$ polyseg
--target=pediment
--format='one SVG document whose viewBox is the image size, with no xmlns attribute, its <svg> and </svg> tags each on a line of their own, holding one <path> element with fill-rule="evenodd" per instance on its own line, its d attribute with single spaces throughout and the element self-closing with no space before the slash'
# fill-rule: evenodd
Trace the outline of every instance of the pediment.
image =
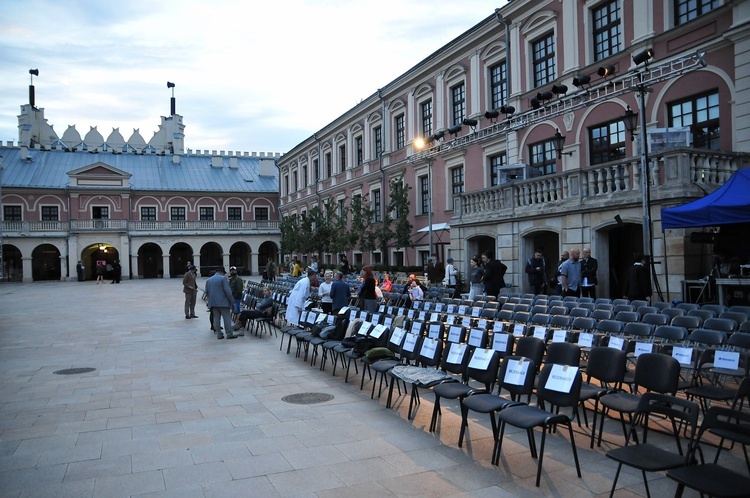
<svg viewBox="0 0 750 498">
<path fill-rule="evenodd" d="M 69 186 L 74 187 L 118 187 L 129 188 L 129 180 L 132 175 L 129 173 L 99 161 L 83 167 L 70 171 L 67 173 L 70 178 Z"/>
</svg>

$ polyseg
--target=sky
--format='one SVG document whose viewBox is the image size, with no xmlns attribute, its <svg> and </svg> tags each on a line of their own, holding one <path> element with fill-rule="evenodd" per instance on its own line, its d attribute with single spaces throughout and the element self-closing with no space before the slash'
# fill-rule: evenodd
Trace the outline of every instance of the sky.
<svg viewBox="0 0 750 498">
<path fill-rule="evenodd" d="M 175 82 L 176 112 L 184 117 L 186 148 L 285 153 L 450 41 L 494 13 L 506 0 L 467 0 L 219 0 L 124 0 L 3 0 L 0 12 L 0 141 L 18 140 L 17 118 L 22 104 L 28 103 L 29 69 L 39 69 L 39 76 L 34 78 L 36 106 L 45 109 L 45 117 L 60 137 L 71 124 L 84 136 L 93 125 L 106 138 L 117 127 L 126 141 L 137 128 L 147 143 L 158 128 L 161 116 L 169 115 L 171 91 L 165 83 Z"/>
</svg>

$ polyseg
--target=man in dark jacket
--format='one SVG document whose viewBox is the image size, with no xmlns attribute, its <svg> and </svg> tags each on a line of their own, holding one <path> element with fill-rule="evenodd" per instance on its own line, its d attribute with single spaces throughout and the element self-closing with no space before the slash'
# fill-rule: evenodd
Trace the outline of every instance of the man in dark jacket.
<svg viewBox="0 0 750 498">
<path fill-rule="evenodd" d="M 547 277 L 547 267 L 546 260 L 542 254 L 541 250 L 537 249 L 534 254 L 534 257 L 528 260 L 525 271 L 528 275 L 530 288 L 532 293 L 537 294 L 543 293 Z"/>
<path fill-rule="evenodd" d="M 483 280 L 485 292 L 488 296 L 499 296 L 500 290 L 506 286 L 504 279 L 504 276 L 508 267 L 499 260 L 493 258 L 494 254 L 490 251 L 487 251 L 482 254 L 482 260 L 484 264 L 484 271 Z"/>
<path fill-rule="evenodd" d="M 642 254 L 635 255 L 635 259 L 634 265 L 629 268 L 628 273 L 627 295 L 625 297 L 630 300 L 650 300 L 652 292 L 651 283 L 648 266 L 648 257 Z"/>
<path fill-rule="evenodd" d="M 431 258 L 427 265 L 427 272 L 428 280 L 431 286 L 439 287 L 443 287 L 443 282 L 445 278 L 445 268 L 442 262 L 438 262 L 437 254 L 432 254 Z"/>
<path fill-rule="evenodd" d="M 227 339 L 232 339 L 238 337 L 231 332 L 233 328 L 230 311 L 234 301 L 224 267 L 220 266 L 214 275 L 207 280 L 205 284 L 205 290 L 208 298 L 207 306 L 212 310 L 213 318 L 213 326 L 217 335 L 217 339 L 224 339 L 221 326 L 222 318 Z"/>
<path fill-rule="evenodd" d="M 238 330 L 244 327 L 248 319 L 260 318 L 266 316 L 271 316 L 274 302 L 271 291 L 268 287 L 263 287 L 263 299 L 256 304 L 255 309 L 248 310 L 244 310 L 236 316 L 237 318 L 234 324 L 234 330 Z M 243 335 L 241 332 L 239 335 Z"/>
<path fill-rule="evenodd" d="M 582 252 L 581 269 L 581 296 L 596 299 L 596 286 L 598 283 L 597 279 L 598 263 L 596 259 L 591 256 L 590 248 L 584 248 Z"/>
<path fill-rule="evenodd" d="M 332 314 L 338 314 L 339 310 L 347 306 L 351 295 L 351 291 L 349 286 L 346 282 L 342 280 L 344 275 L 342 271 L 337 271 L 334 276 L 334 280 L 331 285 L 330 296 L 332 300 Z"/>
</svg>

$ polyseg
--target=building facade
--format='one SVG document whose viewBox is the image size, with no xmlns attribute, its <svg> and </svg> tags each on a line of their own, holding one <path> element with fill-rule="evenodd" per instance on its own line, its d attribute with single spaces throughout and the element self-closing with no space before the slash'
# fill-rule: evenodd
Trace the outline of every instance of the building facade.
<svg viewBox="0 0 750 498">
<path fill-rule="evenodd" d="M 94 279 L 97 265 L 111 266 L 117 260 L 122 268 L 122 278 L 168 278 L 184 275 L 188 263 L 194 263 L 204 277 L 216 266 L 236 266 L 242 274 L 257 274 L 263 271 L 268 258 L 277 259 L 279 247 L 277 154 L 184 150 L 184 126 L 178 113 L 164 118 L 153 138 L 147 144 L 136 129 L 127 141 L 116 128 L 106 140 L 94 127 L 82 138 L 73 125 L 59 138 L 45 118 L 44 110 L 30 104 L 21 106 L 18 144 L 8 143 L 0 148 L 0 183 L 2 203 L 2 279 L 11 281 L 76 280 L 79 260 L 84 267 L 83 279 Z"/>
<path fill-rule="evenodd" d="M 625 275 L 635 253 L 653 254 L 658 287 L 664 299 L 680 297 L 681 281 L 709 273 L 712 255 L 718 248 L 690 242 L 691 229 L 660 230 L 660 210 L 699 198 L 721 186 L 734 171 L 750 166 L 750 2 L 723 0 L 551 0 L 547 1 L 513 0 L 292 149 L 279 160 L 281 216 L 299 215 L 326 201 L 341 202 L 360 194 L 380 213 L 387 204 L 391 179 L 409 184 L 414 248 L 389 247 L 387 261 L 423 264 L 432 248 L 443 262 L 450 255 L 466 275 L 471 257 L 489 249 L 510 267 L 505 279 L 521 292 L 530 290 L 523 268 L 538 247 L 552 267 L 563 249 L 589 247 L 599 262 L 599 294 L 605 297 L 622 297 Z M 385 260 L 381 251 L 365 252 L 353 247 L 348 259 L 366 264 Z M 735 246 L 720 249 L 748 257 L 747 240 L 734 240 Z M 632 136 L 626 126 L 631 111 L 639 123 Z M 647 149 L 640 148 L 645 122 Z"/>
</svg>

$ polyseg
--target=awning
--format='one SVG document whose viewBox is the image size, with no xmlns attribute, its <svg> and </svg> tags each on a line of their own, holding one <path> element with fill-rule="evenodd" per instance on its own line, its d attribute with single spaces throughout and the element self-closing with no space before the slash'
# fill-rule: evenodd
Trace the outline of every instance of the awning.
<svg viewBox="0 0 750 498">
<path fill-rule="evenodd" d="M 433 232 L 445 230 L 450 230 L 451 226 L 447 223 L 436 223 L 431 225 L 432 229 Z M 430 225 L 427 226 L 418 230 L 418 232 L 429 232 L 430 230 Z"/>
</svg>

